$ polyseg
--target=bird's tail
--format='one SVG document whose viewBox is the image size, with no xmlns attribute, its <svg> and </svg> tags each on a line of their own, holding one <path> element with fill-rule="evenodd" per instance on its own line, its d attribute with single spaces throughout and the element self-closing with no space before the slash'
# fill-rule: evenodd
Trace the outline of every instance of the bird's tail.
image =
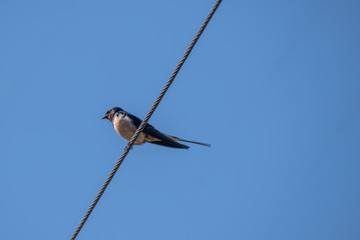
<svg viewBox="0 0 360 240">
<path fill-rule="evenodd" d="M 166 135 L 173 140 L 178 141 L 186 142 L 190 143 L 197 144 L 209 147 L 211 146 L 211 144 L 198 142 L 194 141 L 187 140 L 181 139 L 177 137 L 169 135 Z"/>
</svg>

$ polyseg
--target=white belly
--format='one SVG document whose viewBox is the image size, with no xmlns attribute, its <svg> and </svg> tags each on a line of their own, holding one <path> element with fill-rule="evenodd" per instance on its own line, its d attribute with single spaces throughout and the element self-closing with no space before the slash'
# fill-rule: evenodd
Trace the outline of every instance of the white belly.
<svg viewBox="0 0 360 240">
<path fill-rule="evenodd" d="M 128 116 L 120 115 L 119 116 L 115 116 L 113 120 L 113 125 L 116 132 L 123 138 L 129 141 L 137 130 L 136 126 L 132 123 L 132 121 Z M 139 136 L 135 142 L 135 145 L 139 145 L 143 144 L 146 140 L 146 134 L 145 134 L 142 132 Z"/>
</svg>

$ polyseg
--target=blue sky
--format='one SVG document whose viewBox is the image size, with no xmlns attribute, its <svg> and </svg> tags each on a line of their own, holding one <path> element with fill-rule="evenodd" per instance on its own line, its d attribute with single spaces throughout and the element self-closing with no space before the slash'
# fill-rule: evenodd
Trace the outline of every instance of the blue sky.
<svg viewBox="0 0 360 240">
<path fill-rule="evenodd" d="M 360 239 L 360 93 L 360 18 L 358 1 L 309 0 L 297 1 L 224 1 L 218 10 L 149 123 L 162 131 L 182 138 L 212 143 L 211 148 L 194 145 L 188 150 L 173 149 L 147 144 L 131 151 L 79 235 L 78 239 L 345 239 Z M 109 122 L 100 119 L 109 108 L 119 106 L 139 117 L 144 117 L 214 3 L 208 0 L 190 1 L 4 1 L 0 2 L 0 104 L 2 113 L 0 120 L 0 188 L 0 239 L 68 239 L 71 235 L 125 147 L 126 141 L 117 136 Z"/>
</svg>

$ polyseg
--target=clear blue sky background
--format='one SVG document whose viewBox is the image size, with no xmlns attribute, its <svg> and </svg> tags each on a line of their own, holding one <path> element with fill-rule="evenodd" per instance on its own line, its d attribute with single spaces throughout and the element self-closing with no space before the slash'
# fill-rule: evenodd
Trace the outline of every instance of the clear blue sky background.
<svg viewBox="0 0 360 240">
<path fill-rule="evenodd" d="M 131 151 L 79 235 L 77 239 L 285 239 L 360 239 L 360 27 L 360 5 L 358 1 L 306 0 L 298 1 L 224 1 L 149 123 L 162 131 L 182 138 L 212 143 L 211 148 L 193 145 L 189 150 L 172 149 L 146 144 Z M 0 4 L 0 104 L 1 108 L 0 133 L 0 239 L 68 239 L 71 235 L 122 152 L 127 142 L 117 136 L 109 122 L 100 119 L 109 108 L 118 106 L 140 117 L 144 117 L 212 6 L 213 0 L 190 1 L 17 1 L 3 0 Z"/>
</svg>

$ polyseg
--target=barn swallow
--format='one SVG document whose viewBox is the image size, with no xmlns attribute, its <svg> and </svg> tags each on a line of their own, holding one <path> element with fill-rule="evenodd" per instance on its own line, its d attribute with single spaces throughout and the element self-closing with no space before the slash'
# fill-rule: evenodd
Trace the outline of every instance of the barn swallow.
<svg viewBox="0 0 360 240">
<path fill-rule="evenodd" d="M 102 119 L 107 119 L 112 122 L 114 128 L 117 133 L 123 138 L 129 141 L 135 133 L 137 129 L 140 125 L 142 121 L 137 117 L 129 113 L 118 107 L 114 107 L 107 111 L 105 115 Z M 147 142 L 168 147 L 188 149 L 189 146 L 182 144 L 176 141 L 180 141 L 197 144 L 205 146 L 210 147 L 210 144 L 192 141 L 181 139 L 170 135 L 164 134 L 159 131 L 151 125 L 147 124 L 144 129 L 140 134 L 135 142 L 135 145 L 141 145 Z"/>
</svg>

